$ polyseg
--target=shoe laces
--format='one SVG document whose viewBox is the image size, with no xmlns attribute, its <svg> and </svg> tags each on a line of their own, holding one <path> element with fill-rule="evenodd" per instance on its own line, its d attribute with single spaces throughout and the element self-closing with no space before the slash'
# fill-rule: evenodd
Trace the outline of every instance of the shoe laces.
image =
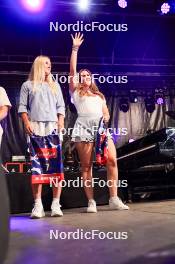
<svg viewBox="0 0 175 264">
<path fill-rule="evenodd" d="M 35 204 L 33 209 L 32 212 L 41 212 L 39 211 L 43 210 L 43 206 L 39 204 Z"/>
<path fill-rule="evenodd" d="M 52 201 L 52 206 L 50 207 L 59 207 L 60 209 L 61 206 L 59 202 L 58 201 L 54 201 L 53 203 Z"/>
<path fill-rule="evenodd" d="M 89 200 L 88 205 L 88 207 L 95 206 L 96 206 L 96 204 L 94 200 Z"/>
</svg>

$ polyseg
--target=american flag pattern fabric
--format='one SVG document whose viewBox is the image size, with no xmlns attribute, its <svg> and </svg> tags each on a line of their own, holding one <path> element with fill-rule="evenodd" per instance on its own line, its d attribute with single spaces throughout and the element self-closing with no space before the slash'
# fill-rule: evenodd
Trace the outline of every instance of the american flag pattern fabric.
<svg viewBox="0 0 175 264">
<path fill-rule="evenodd" d="M 96 147 L 95 145 L 96 153 L 96 163 L 99 165 L 106 165 L 108 158 L 108 143 L 107 128 L 103 120 L 103 118 L 101 118 L 98 129 L 96 137 Z"/>
<path fill-rule="evenodd" d="M 29 146 L 31 162 L 32 180 L 32 184 L 49 184 L 52 178 L 56 179 L 60 181 L 64 179 L 63 167 L 62 154 L 62 147 L 60 139 L 58 135 L 39 136 L 33 135 L 31 136 L 30 137 Z"/>
</svg>

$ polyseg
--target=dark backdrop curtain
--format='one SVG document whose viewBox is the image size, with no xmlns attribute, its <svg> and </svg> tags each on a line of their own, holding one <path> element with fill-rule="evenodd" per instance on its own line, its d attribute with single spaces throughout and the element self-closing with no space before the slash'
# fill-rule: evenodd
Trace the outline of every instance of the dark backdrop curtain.
<svg viewBox="0 0 175 264">
<path fill-rule="evenodd" d="M 170 101 L 170 97 L 165 98 L 165 101 L 163 105 L 155 104 L 155 111 L 152 113 L 148 113 L 145 107 L 144 98 L 139 96 L 137 103 L 130 103 L 128 112 L 126 113 L 119 110 L 119 97 L 111 97 L 107 98 L 107 102 L 111 115 L 111 127 L 118 127 L 118 134 L 122 128 L 127 128 L 127 135 L 118 135 L 116 146 L 119 147 L 123 145 L 128 142 L 131 138 L 135 140 L 146 135 L 148 130 L 152 131 L 156 131 L 164 127 L 175 126 L 175 121 L 168 117 L 165 113 L 165 111 L 171 110 L 175 109 L 175 100 L 171 98 L 171 104 Z"/>
</svg>

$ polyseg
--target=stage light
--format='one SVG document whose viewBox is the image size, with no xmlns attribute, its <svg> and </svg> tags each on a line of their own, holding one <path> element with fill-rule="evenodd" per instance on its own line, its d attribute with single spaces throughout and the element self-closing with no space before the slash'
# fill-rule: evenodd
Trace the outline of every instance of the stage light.
<svg viewBox="0 0 175 264">
<path fill-rule="evenodd" d="M 170 5 L 167 3 L 163 3 L 161 6 L 161 10 L 162 14 L 167 14 L 170 10 Z"/>
<path fill-rule="evenodd" d="M 43 9 L 45 4 L 45 0 L 21 0 L 21 2 L 24 8 L 29 11 L 34 12 L 39 12 Z"/>
<path fill-rule="evenodd" d="M 121 112 L 122 111 L 126 113 L 129 109 L 129 103 L 127 98 L 121 98 L 119 102 L 119 107 Z"/>
<path fill-rule="evenodd" d="M 162 97 L 158 97 L 160 98 L 157 98 L 156 103 L 160 105 L 164 103 L 164 101 Z"/>
<path fill-rule="evenodd" d="M 164 103 L 164 93 L 162 89 L 156 89 L 155 92 L 155 100 L 156 104 L 159 104 L 160 105 Z"/>
<path fill-rule="evenodd" d="M 137 90 L 130 90 L 130 97 L 129 98 L 131 103 L 137 103 L 138 101 L 138 99 Z"/>
<path fill-rule="evenodd" d="M 147 112 L 152 113 L 155 109 L 155 102 L 153 97 L 149 96 L 147 96 L 144 101 L 145 101 L 145 107 L 147 111 Z"/>
<path fill-rule="evenodd" d="M 89 6 L 90 2 L 89 0 L 80 0 L 78 1 L 79 9 L 83 10 L 87 10 Z"/>
<path fill-rule="evenodd" d="M 128 7 L 127 6 L 127 1 L 125 0 L 119 0 L 118 3 L 119 7 L 124 8 Z"/>
</svg>

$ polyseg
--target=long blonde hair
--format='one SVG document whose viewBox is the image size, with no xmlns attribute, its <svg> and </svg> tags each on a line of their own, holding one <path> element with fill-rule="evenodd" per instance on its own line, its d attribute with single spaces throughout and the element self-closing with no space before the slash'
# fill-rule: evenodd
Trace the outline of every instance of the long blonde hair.
<svg viewBox="0 0 175 264">
<path fill-rule="evenodd" d="M 44 70 L 45 64 L 44 66 L 45 59 L 49 59 L 50 61 L 50 58 L 46 56 L 41 55 L 37 57 L 36 57 L 33 63 L 29 74 L 28 79 L 29 80 L 32 82 L 33 86 L 33 91 L 36 91 L 37 89 L 37 85 L 42 83 L 47 82 L 51 89 L 53 93 L 56 93 L 57 89 L 57 85 L 55 81 L 54 81 L 51 72 L 46 79 L 45 72 L 45 68 Z"/>
<path fill-rule="evenodd" d="M 91 77 L 91 84 L 89 88 L 90 91 L 94 94 L 98 95 L 103 99 L 105 99 L 104 95 L 100 92 L 97 86 L 92 80 L 92 73 L 87 69 L 81 69 L 79 72 L 79 76 L 81 79 L 81 74 L 83 71 L 87 71 Z M 82 82 L 78 83 L 77 87 L 77 91 L 78 91 L 80 96 L 85 96 L 83 95 L 91 96 L 89 95 L 88 95 L 86 91 L 84 91 L 84 89 L 82 88 L 84 88 L 82 83 L 80 83 Z"/>
</svg>

